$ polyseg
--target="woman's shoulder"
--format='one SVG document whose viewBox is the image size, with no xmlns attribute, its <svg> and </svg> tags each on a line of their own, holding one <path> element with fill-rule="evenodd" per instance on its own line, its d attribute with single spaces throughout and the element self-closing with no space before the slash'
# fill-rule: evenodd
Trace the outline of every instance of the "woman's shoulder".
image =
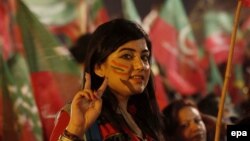
<svg viewBox="0 0 250 141">
<path fill-rule="evenodd" d="M 67 103 L 60 109 L 60 111 L 64 111 L 68 113 L 70 113 L 71 109 L 71 102 Z"/>
</svg>

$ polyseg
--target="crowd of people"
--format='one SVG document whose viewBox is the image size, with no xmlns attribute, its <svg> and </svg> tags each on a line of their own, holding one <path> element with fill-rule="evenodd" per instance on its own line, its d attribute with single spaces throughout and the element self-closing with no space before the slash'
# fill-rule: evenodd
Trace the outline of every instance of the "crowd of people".
<svg viewBox="0 0 250 141">
<path fill-rule="evenodd" d="M 225 72 L 229 41 L 232 16 L 224 11 L 228 5 L 219 4 L 202 12 L 202 16 L 197 17 L 197 12 L 190 10 L 194 6 L 186 1 L 168 0 L 164 1 L 160 0 L 141 15 L 140 19 L 133 17 L 126 10 L 126 5 L 117 13 L 113 12 L 109 18 L 103 9 L 94 17 L 90 11 L 92 7 L 85 8 L 86 19 L 79 22 L 73 21 L 73 29 L 51 28 L 51 30 L 62 42 L 57 44 L 47 32 L 34 16 L 26 16 L 34 26 L 28 30 L 29 26 L 20 26 L 25 20 L 20 15 L 16 16 L 9 14 L 9 19 L 5 17 L 5 27 L 13 27 L 13 38 L 18 38 L 11 53 L 6 52 L 0 55 L 8 55 L 3 60 L 12 65 L 11 55 L 22 54 L 28 63 L 27 68 L 27 78 L 32 80 L 32 86 L 34 90 L 30 90 L 29 94 L 37 96 L 32 100 L 38 105 L 38 110 L 31 108 L 24 102 L 20 102 L 20 99 L 13 99 L 8 102 L 2 96 L 6 89 L 11 96 L 13 85 L 8 85 L 0 82 L 0 105 L 3 105 L 3 113 L 0 120 L 10 124 L 0 124 L 0 139 L 15 140 L 26 140 L 26 138 L 35 138 L 31 141 L 43 140 L 58 141 L 99 141 L 103 140 L 108 141 L 211 141 L 215 139 L 216 122 L 219 110 L 221 89 Z M 240 27 L 239 35 L 236 41 L 236 54 L 233 63 L 232 77 L 229 83 L 229 89 L 224 105 L 220 135 L 220 141 L 225 141 L 227 136 L 227 125 L 245 125 L 249 123 L 250 114 L 249 79 L 249 60 L 250 56 L 249 45 L 250 17 L 247 21 L 241 20 Z M 204 47 L 198 47 L 193 39 L 191 28 L 186 16 L 183 5 L 185 5 L 190 19 L 200 23 L 193 23 L 196 28 L 204 28 L 204 33 L 196 33 L 196 37 L 203 40 L 197 41 Z M 34 115 L 41 118 L 27 118 L 29 114 L 17 110 L 7 112 L 10 104 L 15 108 L 15 104 L 21 104 L 28 112 L 38 111 Z M 76 69 L 78 74 L 78 68 L 74 66 L 76 61 L 82 76 L 76 76 L 68 75 L 74 82 L 62 75 L 64 71 Z M 5 40 L 0 43 L 4 52 L 8 42 L 16 41 L 5 38 L 5 31 L 3 38 L 1 31 L 0 38 Z M 66 44 L 64 37 L 58 34 L 62 32 L 69 32 L 73 38 Z M 28 97 L 27 90 L 20 86 L 20 95 Z M 73 63 L 74 68 L 67 68 L 65 60 Z M 17 8 L 19 14 L 30 13 L 25 10 Z M 75 24 L 83 24 L 84 29 L 79 30 Z M 56 48 L 59 44 L 64 46 L 70 51 L 66 53 L 65 48 Z M 8 24 L 7 20 L 16 21 L 20 24 Z M 22 41 L 18 31 L 31 34 L 23 34 Z M 49 72 L 38 77 L 38 72 L 43 74 L 45 70 Z M 26 9 L 26 5 L 18 3 L 20 7 Z M 94 4 L 89 1 L 80 1 L 86 4 Z M 34 66 L 38 67 L 36 71 L 32 70 Z M 27 44 L 19 48 L 23 42 Z M 34 42 L 27 42 L 34 38 Z M 36 133 L 35 127 L 40 129 Z M 10 74 L 7 70 L 4 75 Z M 14 125 L 21 126 L 15 129 Z M 175 5 L 173 10 L 170 5 Z M 64 59 L 62 54 L 67 55 Z M 60 110 L 56 113 L 58 106 Z M 53 65 L 49 65 L 50 60 Z"/>
<path fill-rule="evenodd" d="M 85 75 L 83 88 L 76 93 L 72 101 L 64 106 L 59 112 L 53 131 L 50 138 L 51 141 L 103 140 L 112 141 L 141 141 L 145 140 L 150 141 L 210 141 L 214 140 L 215 132 L 216 117 L 218 112 L 219 97 L 210 94 L 206 97 L 198 102 L 190 98 L 181 98 L 171 101 L 161 112 L 156 99 L 156 93 L 153 80 L 154 76 L 151 69 L 152 44 L 147 34 L 140 25 L 128 20 L 122 19 L 113 19 L 99 26 L 91 36 L 86 44 L 87 47 L 84 61 L 79 63 L 84 64 L 84 71 Z M 223 141 L 226 139 L 226 125 L 231 124 L 235 124 L 239 121 L 238 117 L 233 117 L 228 110 L 224 115 L 223 123 L 222 121 L 220 140 Z M 215 108 L 209 107 L 205 107 L 211 105 Z M 226 120 L 227 118 L 231 121 Z"/>
</svg>

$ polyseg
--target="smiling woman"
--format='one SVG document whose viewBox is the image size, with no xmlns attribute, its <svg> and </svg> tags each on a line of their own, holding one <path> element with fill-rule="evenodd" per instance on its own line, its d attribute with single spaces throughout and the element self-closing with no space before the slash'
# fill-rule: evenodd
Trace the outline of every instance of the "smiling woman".
<svg viewBox="0 0 250 141">
<path fill-rule="evenodd" d="M 85 68 L 88 73 L 86 73 L 84 89 L 76 93 L 70 105 L 62 110 L 60 112 L 50 140 L 52 141 L 59 140 L 83 140 L 85 136 L 85 140 L 125 141 L 140 141 L 144 140 L 151 141 L 155 140 L 160 141 L 164 141 L 162 121 L 159 109 L 156 100 L 154 90 L 150 65 L 151 53 L 151 43 L 148 36 L 140 26 L 130 21 L 122 19 L 115 19 L 99 26 L 93 34 L 90 41 L 88 55 L 86 59 Z"/>
</svg>

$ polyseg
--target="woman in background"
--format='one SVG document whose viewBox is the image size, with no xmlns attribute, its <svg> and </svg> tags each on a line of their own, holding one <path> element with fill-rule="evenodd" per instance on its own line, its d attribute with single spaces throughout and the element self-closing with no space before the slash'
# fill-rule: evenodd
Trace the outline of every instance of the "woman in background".
<svg viewBox="0 0 250 141">
<path fill-rule="evenodd" d="M 207 131 L 205 125 L 203 121 L 200 113 L 194 104 L 190 101 L 188 101 L 181 99 L 182 100 L 178 100 L 174 101 L 163 110 L 163 114 L 165 115 L 166 133 L 167 134 L 168 134 L 173 141 L 207 141 Z"/>
</svg>

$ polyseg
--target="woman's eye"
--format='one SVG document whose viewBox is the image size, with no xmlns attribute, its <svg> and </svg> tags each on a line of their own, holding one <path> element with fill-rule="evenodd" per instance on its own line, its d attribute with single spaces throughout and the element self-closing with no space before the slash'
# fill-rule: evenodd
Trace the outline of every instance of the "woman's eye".
<svg viewBox="0 0 250 141">
<path fill-rule="evenodd" d="M 184 129 L 188 127 L 188 123 L 183 123 L 185 124 L 181 124 L 180 126 L 183 130 Z"/>
<path fill-rule="evenodd" d="M 148 62 L 149 60 L 149 55 L 144 55 L 140 58 L 145 62 Z"/>
<path fill-rule="evenodd" d="M 202 119 L 197 118 L 196 120 L 195 118 L 195 122 L 198 123 L 202 122 Z"/>
<path fill-rule="evenodd" d="M 120 57 L 127 60 L 131 60 L 133 57 L 133 55 L 129 54 L 125 54 Z"/>
</svg>

